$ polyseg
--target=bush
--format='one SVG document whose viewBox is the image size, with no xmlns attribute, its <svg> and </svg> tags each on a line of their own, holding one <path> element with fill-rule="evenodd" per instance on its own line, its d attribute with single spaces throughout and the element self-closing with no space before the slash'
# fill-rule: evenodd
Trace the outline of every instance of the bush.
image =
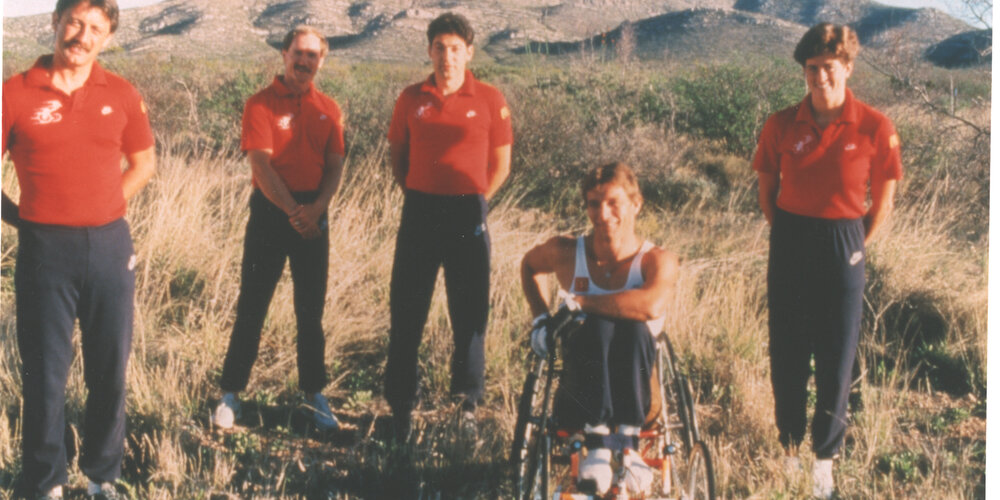
<svg viewBox="0 0 1000 500">
<path fill-rule="evenodd" d="M 708 138 L 722 141 L 730 152 L 741 155 L 749 155 L 754 151 L 759 133 L 765 119 L 771 114 L 800 100 L 803 94 L 801 79 L 795 66 L 772 60 L 769 64 L 722 64 L 697 68 L 692 74 L 676 78 L 673 86 L 681 113 L 679 125 L 686 131 Z"/>
</svg>

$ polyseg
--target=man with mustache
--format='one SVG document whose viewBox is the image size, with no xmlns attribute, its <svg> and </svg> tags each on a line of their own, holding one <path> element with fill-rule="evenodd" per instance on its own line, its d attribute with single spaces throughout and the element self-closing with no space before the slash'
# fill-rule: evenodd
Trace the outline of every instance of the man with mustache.
<svg viewBox="0 0 1000 500">
<path fill-rule="evenodd" d="M 305 406 L 319 430 L 333 430 L 339 425 L 321 391 L 327 383 L 324 358 L 325 348 L 322 315 L 326 295 L 329 252 L 327 209 L 341 181 L 344 155 L 342 114 L 336 102 L 316 89 L 313 80 L 328 52 L 328 41 L 314 28 L 299 25 L 284 37 L 281 51 L 285 72 L 274 79 L 271 85 L 248 99 L 243 116 L 242 145 L 251 166 L 254 190 L 251 196 L 236 317 L 220 382 L 224 394 L 213 415 L 213 424 L 222 429 L 232 428 L 239 412 L 237 393 L 245 389 L 258 352 L 261 332 L 268 307 L 287 259 L 290 263 L 298 332 L 297 340 L 298 384 L 306 397 Z"/>
<path fill-rule="evenodd" d="M 497 192 L 509 173 L 512 137 L 510 113 L 503 95 L 496 88 L 476 80 L 466 67 L 473 55 L 473 31 L 465 17 L 447 12 L 431 22 L 427 30 L 428 52 L 434 71 L 427 80 L 405 88 L 396 102 L 388 135 L 394 178 L 405 194 L 390 286 L 391 319 L 389 349 L 385 378 L 385 396 L 393 412 L 394 436 L 404 442 L 410 433 L 410 416 L 417 398 L 418 376 L 418 352 L 439 267 L 443 267 L 455 348 L 451 363 L 451 393 L 460 400 L 462 428 L 471 432 L 475 427 L 474 411 L 484 395 L 484 341 L 489 305 L 490 241 L 486 223 L 487 201 Z"/>
<path fill-rule="evenodd" d="M 3 152 L 10 152 L 20 187 L 20 207 L 3 194 L 3 220 L 17 227 L 19 243 L 15 274 L 18 348 L 20 352 L 23 399 L 21 426 L 22 477 L 16 495 L 50 500 L 61 499 L 68 478 L 65 440 L 65 389 L 72 359 L 74 322 L 79 321 L 87 398 L 83 426 L 83 447 L 77 464 L 88 479 L 87 498 L 102 499 L 120 498 L 113 485 L 120 475 L 125 437 L 125 384 L 127 363 L 131 347 L 136 257 L 125 213 L 127 201 L 143 187 L 155 172 L 154 140 L 143 100 L 135 88 L 121 77 L 106 71 L 95 61 L 118 27 L 118 7 L 114 0 L 58 0 L 53 17 L 54 53 L 40 57 L 31 68 L 3 83 Z"/>
</svg>

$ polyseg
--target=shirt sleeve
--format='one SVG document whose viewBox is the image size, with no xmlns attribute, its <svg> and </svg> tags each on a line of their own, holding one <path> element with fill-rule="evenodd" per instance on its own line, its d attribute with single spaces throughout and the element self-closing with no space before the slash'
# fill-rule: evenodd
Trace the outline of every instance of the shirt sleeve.
<svg viewBox="0 0 1000 500">
<path fill-rule="evenodd" d="M 872 184 L 883 182 L 887 180 L 898 180 L 902 178 L 902 166 L 899 136 L 893 124 L 888 118 L 884 118 L 876 133 L 875 153 L 871 161 L 871 180 Z"/>
<path fill-rule="evenodd" d="M 343 156 L 345 155 L 344 126 L 344 117 L 341 110 L 335 101 L 331 100 L 331 116 L 334 120 L 334 125 L 331 129 L 331 134 L 327 143 L 327 152 Z"/>
<path fill-rule="evenodd" d="M 13 121 L 12 116 L 11 109 L 7 100 L 9 92 L 2 92 L 2 111 L 0 111 L 2 115 L 2 152 L 0 152 L 0 157 L 7 152 L 9 141 L 9 135 L 11 134 L 12 122 Z"/>
<path fill-rule="evenodd" d="M 490 135 L 490 149 L 512 144 L 512 130 L 510 110 L 504 97 L 499 91 L 496 91 L 493 108 L 493 120 L 491 124 Z"/>
<path fill-rule="evenodd" d="M 407 119 L 410 99 L 405 89 L 397 100 L 393 113 L 387 137 L 389 142 L 395 144 L 404 144 L 409 142 L 409 133 Z"/>
<path fill-rule="evenodd" d="M 246 103 L 242 119 L 242 125 L 241 148 L 244 152 L 252 150 L 273 150 L 274 146 L 272 131 L 270 124 L 271 112 L 262 100 L 253 95 Z"/>
<path fill-rule="evenodd" d="M 772 115 L 765 123 L 760 134 L 752 166 L 755 171 L 763 173 L 776 174 L 780 171 L 780 157 L 778 145 L 778 121 L 776 116 Z"/>
<path fill-rule="evenodd" d="M 135 153 L 152 147 L 155 143 L 148 116 L 147 108 L 141 95 L 135 88 L 130 86 L 125 108 L 127 116 L 127 122 L 122 134 L 122 152 L 126 154 Z"/>
</svg>

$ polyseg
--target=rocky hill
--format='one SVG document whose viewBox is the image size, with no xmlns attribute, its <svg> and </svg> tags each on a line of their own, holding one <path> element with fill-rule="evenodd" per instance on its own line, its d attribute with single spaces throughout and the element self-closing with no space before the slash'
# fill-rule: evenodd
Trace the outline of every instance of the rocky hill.
<svg viewBox="0 0 1000 500">
<path fill-rule="evenodd" d="M 933 63 L 946 66 L 989 62 L 989 55 L 980 50 L 985 36 L 991 42 L 991 32 L 972 34 L 971 27 L 937 10 L 888 7 L 861 0 L 564 0 L 469 0 L 168 0 L 152 6 L 124 10 L 113 50 L 131 53 L 152 52 L 174 55 L 210 55 L 236 57 L 255 55 L 277 45 L 285 32 L 295 24 L 311 24 L 328 34 L 335 56 L 345 60 L 421 61 L 425 56 L 424 31 L 429 20 L 448 10 L 466 15 L 476 28 L 479 51 L 498 60 L 529 52 L 568 54 L 617 44 L 623 40 L 636 57 L 711 58 L 748 50 L 761 53 L 786 53 L 807 27 L 822 20 L 852 23 L 866 46 L 908 50 L 925 54 Z M 3 51 L 28 57 L 45 52 L 51 46 L 52 34 L 49 15 L 4 19 Z M 977 43 L 955 43 L 954 36 Z M 936 49 L 937 44 L 947 42 L 944 49 Z"/>
</svg>

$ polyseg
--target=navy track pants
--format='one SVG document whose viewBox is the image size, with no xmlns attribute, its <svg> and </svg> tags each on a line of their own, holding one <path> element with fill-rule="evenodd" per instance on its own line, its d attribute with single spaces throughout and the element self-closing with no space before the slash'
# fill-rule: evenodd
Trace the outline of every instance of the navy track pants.
<svg viewBox="0 0 1000 500">
<path fill-rule="evenodd" d="M 135 255 L 128 225 L 123 218 L 106 225 L 94 227 L 71 227 L 43 225 L 22 221 L 19 230 L 19 246 L 15 273 L 17 337 L 22 363 L 23 408 L 22 429 L 22 487 L 27 495 L 36 496 L 67 482 L 67 453 L 64 442 L 65 423 L 65 391 L 70 365 L 74 355 L 72 340 L 75 320 L 79 320 L 85 381 L 87 395 L 83 426 L 83 444 L 78 463 L 84 475 L 97 482 L 113 481 L 119 478 L 125 438 L 125 379 L 132 338 L 135 279 Z"/>
<path fill-rule="evenodd" d="M 605 424 L 612 428 L 618 425 L 643 426 L 651 403 L 651 376 L 655 361 L 656 351 L 654 339 L 645 322 L 610 318 L 588 313 L 582 326 L 564 341 L 565 364 L 554 412 L 563 428 L 582 428 L 584 424 L 598 425 Z M 602 443 L 589 443 L 588 446 L 621 448 L 608 440 L 616 437 L 610 436 Z"/>
<path fill-rule="evenodd" d="M 810 357 L 815 359 L 816 406 L 812 424 L 813 452 L 820 458 L 833 458 L 842 445 L 847 425 L 846 416 L 848 398 L 860 329 L 863 294 L 865 282 L 864 229 L 861 219 L 831 220 L 799 216 L 779 210 L 775 213 L 770 239 L 768 282 L 771 378 L 775 399 L 776 422 L 782 446 L 796 446 L 804 439 L 806 425 L 807 385 L 810 374 Z"/>
<path fill-rule="evenodd" d="M 254 190 L 250 200 L 250 213 L 245 237 L 240 290 L 234 324 L 220 382 L 221 390 L 228 392 L 239 392 L 245 389 L 248 383 L 252 367 L 257 358 L 263 324 L 278 281 L 288 259 L 293 283 L 293 297 L 297 323 L 297 361 L 300 389 L 307 393 L 320 392 L 326 384 L 324 333 L 322 327 L 322 316 L 327 288 L 329 257 L 329 237 L 325 213 L 321 218 L 321 236 L 310 240 L 304 239 L 291 225 L 286 214 L 271 202 L 258 190 Z M 292 193 L 298 203 L 311 203 L 317 196 L 316 192 Z"/>
<path fill-rule="evenodd" d="M 418 352 L 429 310 L 438 270 L 443 264 L 449 312 L 453 329 L 454 349 L 451 362 L 451 393 L 462 397 L 465 402 L 472 405 L 480 403 L 483 396 L 485 363 L 484 344 L 489 308 L 490 240 L 486 224 L 487 204 L 482 195 L 443 196 L 407 191 L 397 240 L 390 289 L 391 320 L 389 349 L 385 378 L 385 396 L 394 413 L 412 411 L 417 396 L 418 378 Z"/>
</svg>

